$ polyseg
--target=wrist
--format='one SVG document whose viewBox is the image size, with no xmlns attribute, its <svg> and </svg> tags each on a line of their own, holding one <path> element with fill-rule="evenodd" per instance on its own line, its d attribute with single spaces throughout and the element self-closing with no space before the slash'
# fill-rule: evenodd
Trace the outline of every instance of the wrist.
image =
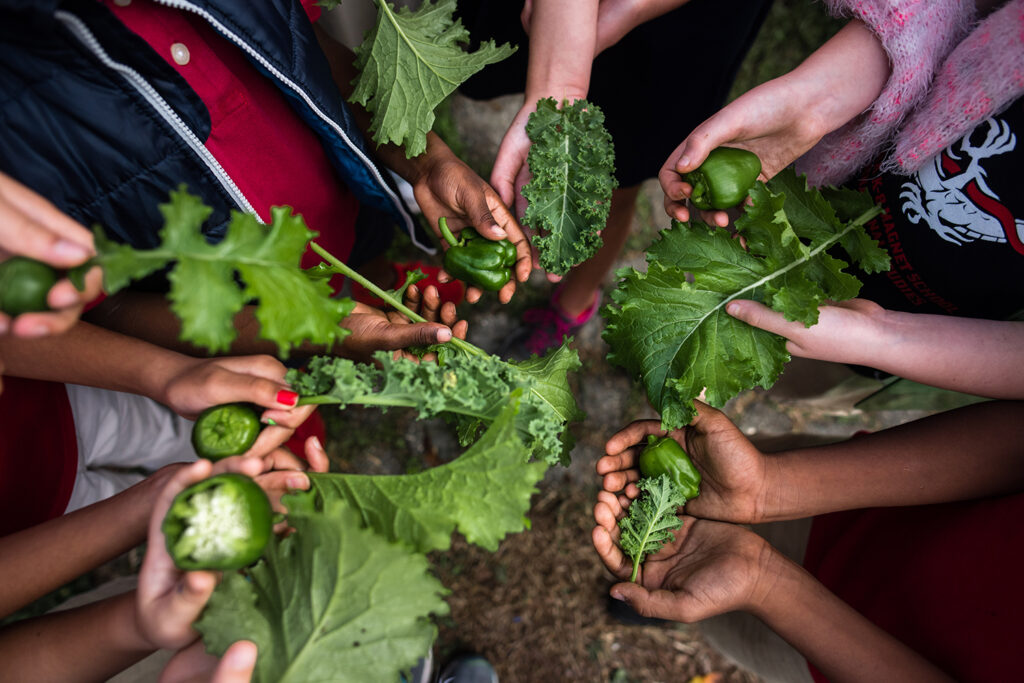
<svg viewBox="0 0 1024 683">
<path fill-rule="evenodd" d="M 770 625 L 774 616 L 789 612 L 793 607 L 794 599 L 806 575 L 804 570 L 780 553 L 765 540 L 758 536 L 761 544 L 756 555 L 749 558 L 757 568 L 748 600 L 742 608 Z"/>
<path fill-rule="evenodd" d="M 175 406 L 171 405 L 171 390 L 174 382 L 203 360 L 168 350 L 162 350 L 160 356 L 147 363 L 140 373 L 140 385 L 139 390 L 135 392 L 151 399 L 174 410 Z"/>
</svg>

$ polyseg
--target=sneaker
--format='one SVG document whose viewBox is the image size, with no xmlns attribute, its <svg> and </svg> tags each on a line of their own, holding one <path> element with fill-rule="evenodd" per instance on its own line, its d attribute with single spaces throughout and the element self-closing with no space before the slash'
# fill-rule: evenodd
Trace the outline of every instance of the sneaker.
<svg viewBox="0 0 1024 683">
<path fill-rule="evenodd" d="M 434 662 L 433 650 L 431 649 L 425 657 L 421 658 L 418 662 L 408 674 L 404 673 L 400 675 L 400 683 L 429 683 L 433 680 Z"/>
<path fill-rule="evenodd" d="M 511 334 L 500 353 L 504 357 L 519 360 L 527 359 L 532 355 L 542 356 L 550 350 L 561 345 L 565 337 L 572 336 L 596 315 L 601 303 L 600 292 L 596 295 L 593 303 L 587 310 L 575 317 L 570 317 L 562 311 L 557 302 L 561 291 L 560 287 L 554 293 L 548 305 L 525 311 L 522 318 L 522 327 Z"/>
<path fill-rule="evenodd" d="M 498 677 L 492 665 L 483 657 L 479 655 L 462 655 L 449 662 L 440 675 L 437 683 L 498 683 Z"/>
</svg>

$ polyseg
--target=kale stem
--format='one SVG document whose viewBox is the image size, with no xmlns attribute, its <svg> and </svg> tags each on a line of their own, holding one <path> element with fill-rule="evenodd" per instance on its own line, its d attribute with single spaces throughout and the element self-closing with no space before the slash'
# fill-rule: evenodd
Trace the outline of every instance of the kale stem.
<svg viewBox="0 0 1024 683">
<path fill-rule="evenodd" d="M 630 582 L 636 583 L 637 578 L 641 560 L 642 554 L 634 558 L 633 567 L 632 573 L 630 578 Z"/>
<path fill-rule="evenodd" d="M 331 254 L 315 242 L 310 242 L 309 247 L 322 258 L 329 263 L 334 270 L 360 284 L 374 295 L 383 300 L 414 322 L 427 322 L 427 320 L 404 305 L 389 293 L 379 287 Z M 486 352 L 470 343 L 453 336 L 449 343 L 467 353 L 474 355 L 487 356 Z"/>
</svg>

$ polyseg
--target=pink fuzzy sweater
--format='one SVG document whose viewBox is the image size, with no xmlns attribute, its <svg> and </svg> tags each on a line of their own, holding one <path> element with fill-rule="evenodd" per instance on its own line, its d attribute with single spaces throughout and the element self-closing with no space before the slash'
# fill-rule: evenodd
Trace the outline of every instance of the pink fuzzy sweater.
<svg viewBox="0 0 1024 683">
<path fill-rule="evenodd" d="M 797 167 L 815 185 L 836 184 L 846 181 L 871 162 L 883 155 L 882 170 L 908 175 L 919 169 L 925 161 L 972 129 L 978 123 L 1000 112 L 1024 92 L 1024 0 L 1011 0 L 976 24 L 974 0 L 825 0 L 834 14 L 860 19 L 876 33 L 888 53 L 893 71 L 882 93 L 867 111 L 827 136 L 797 162 Z"/>
</svg>

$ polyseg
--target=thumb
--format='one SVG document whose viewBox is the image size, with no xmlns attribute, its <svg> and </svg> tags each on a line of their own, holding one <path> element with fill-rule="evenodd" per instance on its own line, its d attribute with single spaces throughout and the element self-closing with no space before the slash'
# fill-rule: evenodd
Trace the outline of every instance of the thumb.
<svg viewBox="0 0 1024 683">
<path fill-rule="evenodd" d="M 218 381 L 208 383 L 212 395 L 211 400 L 216 404 L 221 404 L 237 402 L 247 402 L 271 409 L 286 409 L 295 407 L 298 395 L 285 383 L 253 375 L 234 372 L 220 377 Z"/>
<path fill-rule="evenodd" d="M 737 319 L 753 326 L 788 338 L 791 333 L 793 324 L 802 326 L 801 324 L 786 320 L 783 314 L 777 312 L 758 302 L 750 300 L 735 300 L 726 305 L 726 312 Z"/>
<path fill-rule="evenodd" d="M 411 346 L 420 346 L 448 342 L 452 337 L 452 330 L 446 326 L 436 323 L 415 323 L 404 325 L 391 325 L 382 341 L 384 350 L 394 350 L 407 348 Z"/>
<path fill-rule="evenodd" d="M 248 641 L 238 641 L 230 646 L 223 655 L 209 683 L 249 683 L 255 667 L 258 652 L 255 643 Z"/>
<path fill-rule="evenodd" d="M 188 571 L 181 578 L 178 590 L 171 594 L 171 603 L 164 617 L 165 621 L 178 621 L 191 624 L 198 618 L 216 587 L 217 581 L 217 575 L 210 571 Z"/>
<path fill-rule="evenodd" d="M 677 614 L 676 596 L 672 592 L 664 590 L 649 591 L 638 584 L 629 582 L 612 585 L 610 593 L 613 598 L 623 601 L 641 616 L 651 618 L 659 618 L 679 621 Z"/>
</svg>

